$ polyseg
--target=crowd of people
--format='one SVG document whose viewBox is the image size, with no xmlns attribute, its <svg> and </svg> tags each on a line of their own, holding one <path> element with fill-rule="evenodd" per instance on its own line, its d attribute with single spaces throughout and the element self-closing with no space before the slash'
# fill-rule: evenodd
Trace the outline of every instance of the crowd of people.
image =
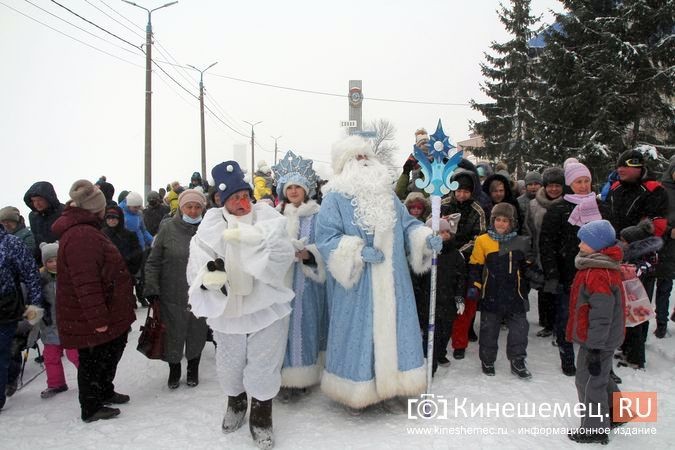
<svg viewBox="0 0 675 450">
<path fill-rule="evenodd" d="M 422 394 L 427 387 L 425 358 L 437 376 L 437 368 L 465 358 L 469 342 L 478 342 L 477 372 L 494 377 L 500 331 L 507 330 L 506 354 L 513 376 L 525 380 L 534 377 L 527 365 L 529 293 L 537 290 L 539 338 L 553 338 L 562 374 L 575 378 L 580 403 L 598 406 L 611 417 L 611 396 L 621 382 L 612 369 L 612 362 L 639 370 L 646 370 L 645 349 L 649 323 L 626 327 L 621 263 L 632 263 L 656 308 L 656 338 L 667 337 L 669 300 L 675 268 L 675 159 L 659 181 L 649 178 L 643 153 L 631 149 L 619 155 L 614 178 L 603 197 L 596 194 L 590 169 L 572 157 L 564 165 L 526 173 L 522 182 L 515 181 L 505 164 L 475 163 L 463 158 L 452 177 L 458 188 L 442 199 L 439 233 L 432 232 L 429 197 L 414 182 L 423 175 L 414 156 L 407 159 L 397 182 L 364 139 L 351 136 L 332 146 L 333 174 L 328 184 L 318 178 L 311 161 L 290 151 L 274 167 L 261 162 L 250 180 L 236 161 L 224 161 L 211 169 L 212 185 L 196 171 L 185 189 L 176 181 L 144 198 L 136 192 L 122 191 L 115 201 L 113 185 L 105 179 L 74 181 L 64 206 L 49 181 L 39 181 L 28 188 L 23 201 L 31 209 L 28 228 L 17 207 L 0 208 L 0 410 L 16 390 L 20 363 L 13 341 L 39 329 L 48 381 L 40 396 L 47 400 L 68 389 L 61 360 L 64 355 L 76 367 L 81 419 L 86 422 L 115 417 L 131 396 L 115 391 L 114 379 L 138 305 L 158 307 L 165 327 L 163 360 L 168 364 L 168 389 L 180 388 L 183 358 L 187 363 L 185 385 L 198 386 L 201 355 L 207 339 L 215 342 L 217 375 L 228 401 L 221 430 L 229 434 L 244 426 L 247 410 L 250 433 L 258 448 L 273 447 L 272 401 L 296 402 L 316 387 L 355 414 L 376 403 L 397 412 L 405 399 Z M 598 421 L 599 416 L 587 415 L 570 438 L 578 442 L 607 442 L 609 425 Z M 431 263 L 437 254 L 437 303 L 433 355 L 427 355 Z M 429 135 L 422 128 L 415 133 L 415 145 L 429 155 Z M 476 313 L 480 312 L 478 334 L 474 331 Z"/>
</svg>

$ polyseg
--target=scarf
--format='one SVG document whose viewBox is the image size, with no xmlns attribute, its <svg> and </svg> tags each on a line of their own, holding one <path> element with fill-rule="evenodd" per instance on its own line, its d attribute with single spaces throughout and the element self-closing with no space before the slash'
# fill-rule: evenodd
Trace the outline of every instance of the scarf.
<svg viewBox="0 0 675 450">
<path fill-rule="evenodd" d="M 517 233 L 514 231 L 504 234 L 500 234 L 495 231 L 492 229 L 488 229 L 487 232 L 490 237 L 494 240 L 498 242 L 507 242 L 517 236 Z"/>
<path fill-rule="evenodd" d="M 577 205 L 572 212 L 568 220 L 569 223 L 576 226 L 580 226 L 593 221 L 602 219 L 597 204 L 595 193 L 592 192 L 586 195 L 572 194 L 568 194 L 564 195 L 564 199 L 576 205 Z"/>
<path fill-rule="evenodd" d="M 575 258 L 575 267 L 579 270 L 590 268 L 600 268 L 616 270 L 620 270 L 620 262 L 606 254 L 602 253 L 595 253 L 589 254 L 580 251 Z"/>
</svg>

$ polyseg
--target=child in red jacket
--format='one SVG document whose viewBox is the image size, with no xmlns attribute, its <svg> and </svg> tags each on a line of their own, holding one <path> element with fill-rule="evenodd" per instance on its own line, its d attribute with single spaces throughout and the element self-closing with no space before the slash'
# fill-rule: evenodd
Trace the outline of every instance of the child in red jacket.
<svg viewBox="0 0 675 450">
<path fill-rule="evenodd" d="M 625 315 L 625 300 L 623 295 L 620 265 L 622 258 L 622 251 L 616 244 L 616 234 L 611 224 L 605 220 L 598 220 L 582 225 L 577 234 L 580 240 L 579 252 L 575 259 L 576 273 L 570 293 L 569 316 L 566 331 L 566 340 L 577 342 L 580 346 L 577 357 L 576 384 L 579 402 L 586 405 L 586 415 L 582 417 L 580 429 L 569 434 L 570 439 L 579 443 L 608 443 L 612 412 L 611 407 L 613 393 L 620 392 L 616 384 L 610 376 L 614 351 L 622 344 L 624 337 Z"/>
</svg>

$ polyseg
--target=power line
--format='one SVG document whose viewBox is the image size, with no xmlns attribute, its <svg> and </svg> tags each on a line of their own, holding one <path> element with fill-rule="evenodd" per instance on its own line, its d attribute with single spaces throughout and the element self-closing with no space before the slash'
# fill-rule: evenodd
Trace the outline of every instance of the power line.
<svg viewBox="0 0 675 450">
<path fill-rule="evenodd" d="M 88 0 L 85 0 L 85 2 L 109 18 L 128 30 L 135 34 L 139 37 L 144 39 L 146 37 L 134 30 L 107 13 L 92 3 Z"/>
<path fill-rule="evenodd" d="M 216 73 L 212 71 L 211 75 L 218 77 L 240 82 L 267 87 L 310 94 L 336 97 L 343 98 L 348 98 L 348 94 L 341 94 L 330 92 L 321 91 L 284 86 L 280 85 L 249 80 Z M 372 97 L 364 97 L 364 100 L 378 101 L 383 102 L 405 103 L 414 104 L 445 106 L 470 106 L 470 103 L 437 102 L 399 99 Z M 174 64 L 167 61 L 163 61 L 161 62 L 179 67 L 186 67 L 179 64 Z"/>
<path fill-rule="evenodd" d="M 126 40 L 102 27 L 91 21 L 87 19 L 65 6 L 59 3 L 55 0 L 51 0 L 51 2 L 57 5 L 72 14 L 95 27 L 108 34 L 129 45 L 140 50 L 140 46 L 134 44 Z M 27 1 L 32 4 L 29 0 L 24 0 Z"/>
<path fill-rule="evenodd" d="M 349 95 L 312 90 L 284 86 L 268 83 L 258 82 L 215 73 L 212 73 L 213 76 L 224 78 L 245 83 L 280 89 L 317 95 L 331 96 L 336 97 L 347 98 Z M 387 102 L 406 103 L 430 105 L 453 106 L 471 106 L 467 103 L 434 102 L 386 98 L 364 97 L 364 100 Z"/>
<path fill-rule="evenodd" d="M 28 3 L 34 7 L 50 15 L 71 26 L 83 32 L 108 44 L 112 45 L 125 51 L 136 55 L 137 54 L 125 47 L 120 46 L 116 44 L 112 43 L 104 38 L 93 33 L 68 21 L 57 15 L 37 5 L 29 0 L 24 0 Z"/>
<path fill-rule="evenodd" d="M 131 65 L 142 68 L 145 68 L 140 65 L 108 52 L 74 37 L 51 26 L 31 16 L 8 5 L 1 1 L 0 0 L 0 5 L 2 5 L 25 17 L 46 27 L 81 44 L 91 48 L 99 52 L 107 55 Z"/>
<path fill-rule="evenodd" d="M 103 0 L 99 0 L 100 2 L 112 11 L 138 29 L 143 32 L 145 32 L 145 30 L 134 22 L 129 19 L 113 8 L 104 1 Z M 137 33 L 140 37 L 144 38 L 145 36 L 138 33 Z M 89 1 L 86 2 L 89 3 Z"/>
</svg>

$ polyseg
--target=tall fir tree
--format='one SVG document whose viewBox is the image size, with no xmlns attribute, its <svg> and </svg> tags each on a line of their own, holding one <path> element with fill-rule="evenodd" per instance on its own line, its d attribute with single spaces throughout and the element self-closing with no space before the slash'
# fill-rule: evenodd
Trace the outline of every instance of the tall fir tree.
<svg viewBox="0 0 675 450">
<path fill-rule="evenodd" d="M 485 53 L 486 63 L 481 63 L 481 71 L 485 79 L 481 86 L 481 90 L 494 101 L 486 103 L 480 103 L 474 100 L 470 102 L 472 107 L 482 113 L 486 120 L 479 122 L 471 121 L 470 125 L 474 131 L 482 135 L 485 141 L 485 147 L 472 149 L 479 157 L 486 157 L 493 160 L 502 159 L 521 177 L 524 173 L 524 163 L 533 159 L 532 136 L 533 113 L 536 103 L 532 93 L 536 86 L 537 82 L 531 60 L 528 55 L 528 42 L 534 34 L 531 28 L 540 18 L 530 15 L 530 0 L 511 0 L 511 9 L 507 9 L 501 2 L 498 12 L 499 17 L 506 30 L 514 37 L 503 44 L 493 42 L 490 47 L 495 55 Z"/>
<path fill-rule="evenodd" d="M 673 80 L 672 55 L 673 0 L 591 0 L 563 0 L 567 13 L 558 15 L 556 19 L 560 26 L 558 30 L 551 30 L 545 38 L 546 46 L 537 66 L 542 83 L 538 98 L 533 146 L 536 152 L 554 163 L 561 163 L 565 158 L 573 156 L 584 161 L 598 177 L 604 177 L 613 167 L 618 154 L 637 143 L 646 122 L 650 131 L 672 128 L 672 84 Z"/>
</svg>

